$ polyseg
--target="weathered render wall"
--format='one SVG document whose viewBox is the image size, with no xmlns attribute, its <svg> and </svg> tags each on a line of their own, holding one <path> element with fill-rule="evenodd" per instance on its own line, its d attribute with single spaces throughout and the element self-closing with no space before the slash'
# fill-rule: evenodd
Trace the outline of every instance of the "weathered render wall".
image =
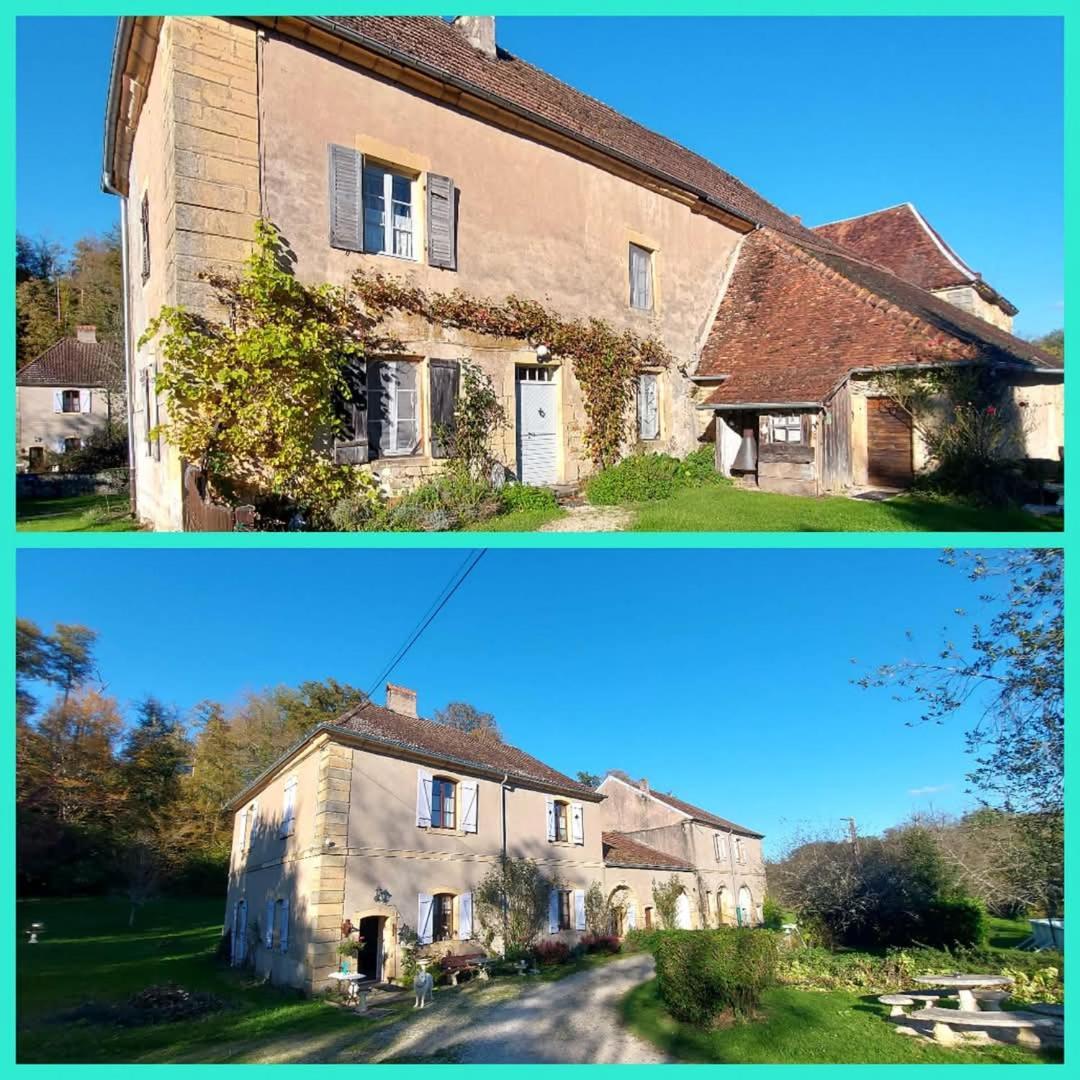
<svg viewBox="0 0 1080 1080">
<path fill-rule="evenodd" d="M 635 913 L 634 919 L 637 930 L 646 928 L 647 921 L 651 921 L 652 928 L 659 928 L 663 925 L 658 915 L 652 891 L 654 884 L 664 885 L 673 877 L 681 884 L 689 900 L 690 928 L 700 928 L 704 925 L 699 908 L 696 876 L 692 872 L 663 869 L 647 869 L 635 867 L 610 867 L 605 867 L 605 886 L 607 897 L 621 901 L 624 906 L 633 905 Z M 651 909 L 651 920 L 647 920 L 646 909 Z"/>
<path fill-rule="evenodd" d="M 1007 314 L 997 305 L 987 301 L 971 286 L 956 287 L 934 290 L 936 295 L 958 307 L 1010 333 L 1012 333 L 1013 317 Z"/>
<path fill-rule="evenodd" d="M 1012 397 L 1022 416 L 1024 453 L 1027 458 L 1059 461 L 1065 440 L 1064 421 L 1064 376 L 1018 376 L 1012 387 Z"/>
<path fill-rule="evenodd" d="M 147 450 L 145 435 L 156 419 L 147 413 L 142 380 L 146 368 L 153 374 L 160 355 L 157 340 L 140 347 L 136 344 L 163 304 L 179 304 L 212 317 L 222 314 L 208 286 L 197 277 L 204 270 L 237 270 L 249 251 L 253 224 L 260 207 L 255 29 L 241 21 L 202 17 L 171 17 L 164 20 L 154 66 L 134 141 L 126 206 L 129 243 L 129 294 L 134 381 L 132 437 L 135 441 L 137 514 L 159 531 L 181 529 L 181 464 L 178 453 L 162 439 L 159 460 Z M 144 192 L 149 194 L 151 267 L 147 283 L 141 282 L 141 205 Z M 164 405 L 159 402 L 159 419 L 168 420 Z"/>
<path fill-rule="evenodd" d="M 472 779 L 477 782 L 477 833 L 421 827 L 416 822 L 417 763 L 367 752 L 358 749 L 353 752 L 350 807 L 348 813 L 343 915 L 358 925 L 360 918 L 374 914 L 388 917 L 384 944 L 388 977 L 399 971 L 396 928 L 404 923 L 416 930 L 419 893 L 458 895 L 475 889 L 498 860 L 502 847 L 502 808 L 500 783 L 464 771 L 424 765 L 432 773 L 455 780 Z M 604 881 L 598 804 L 579 799 L 583 809 L 584 844 L 548 841 L 545 792 L 514 785 L 506 794 L 507 853 L 513 858 L 534 858 L 549 879 L 561 882 L 566 888 L 587 890 L 592 881 Z M 434 944 L 433 951 L 468 948 L 461 942 Z M 479 921 L 474 915 L 473 940 L 483 937 Z M 573 941 L 579 935 L 571 931 L 557 935 Z"/>
<path fill-rule="evenodd" d="M 85 439 L 105 425 L 109 418 L 111 410 L 121 410 L 116 419 L 123 421 L 123 396 L 101 388 L 90 389 L 90 412 L 54 412 L 54 394 L 64 388 L 40 386 L 16 386 L 16 465 L 26 466 L 29 448 L 39 445 L 52 452 L 61 452 L 64 438 Z"/>
<path fill-rule="evenodd" d="M 306 280 L 344 282 L 358 268 L 401 274 L 423 287 L 501 298 L 510 293 L 543 300 L 566 316 L 596 315 L 643 333 L 657 333 L 683 362 L 691 360 L 723 270 L 738 238 L 736 232 L 692 212 L 685 205 L 559 152 L 269 32 L 262 43 L 260 102 L 263 139 L 265 208 L 295 252 L 297 275 Z M 358 148 L 370 156 L 421 173 L 419 207 L 426 205 L 422 179 L 429 170 L 452 178 L 458 188 L 458 271 L 432 269 L 424 262 L 334 250 L 328 244 L 327 147 L 331 143 Z M 408 355 L 470 357 L 491 375 L 512 422 L 501 449 L 504 459 L 514 462 L 514 362 L 535 363 L 531 347 L 460 333 L 444 334 L 414 320 L 403 320 L 398 329 Z M 650 447 L 684 453 L 693 448 L 698 432 L 687 382 L 672 371 L 661 380 L 661 436 Z M 560 478 L 570 481 L 592 470 L 580 444 L 584 422 L 580 388 L 565 364 L 558 376 L 561 417 Z M 627 259 L 631 240 L 655 248 L 655 312 L 643 314 L 628 307 Z M 429 471 L 433 465 L 426 446 L 418 457 L 376 466 L 381 471 Z"/>
<path fill-rule="evenodd" d="M 333 857 L 325 848 L 324 778 L 334 759 L 333 744 L 324 739 L 313 742 L 304 752 L 278 769 L 258 792 L 244 804 L 258 807 L 249 850 L 241 851 L 240 826 L 243 808 L 235 812 L 225 923 L 226 933 L 231 928 L 235 902 L 244 898 L 248 907 L 248 954 L 257 973 L 276 983 L 311 989 L 310 972 L 324 933 L 324 881 L 333 877 Z M 290 928 L 287 952 L 282 953 L 276 944 L 267 949 L 263 937 L 266 901 L 288 897 Z M 285 784 L 293 777 L 297 781 L 293 834 L 280 837 Z M 340 939 L 340 914 L 333 926 L 332 949 Z"/>
</svg>

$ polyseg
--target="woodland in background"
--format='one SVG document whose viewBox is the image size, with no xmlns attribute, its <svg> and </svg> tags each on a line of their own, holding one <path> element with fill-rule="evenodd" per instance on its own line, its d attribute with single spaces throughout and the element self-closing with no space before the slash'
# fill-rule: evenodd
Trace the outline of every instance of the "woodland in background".
<svg viewBox="0 0 1080 1080">
<path fill-rule="evenodd" d="M 77 241 L 70 251 L 41 237 L 32 239 L 21 234 L 16 234 L 16 367 L 22 367 L 61 338 L 74 336 L 76 325 L 95 325 L 99 341 L 120 343 L 123 338 L 121 251 L 119 228 L 115 227 L 102 235 L 88 234 Z"/>
<path fill-rule="evenodd" d="M 95 662 L 96 632 L 85 627 L 59 624 L 49 634 L 28 620 L 17 620 L 17 839 L 18 891 L 23 896 L 70 895 L 125 891 L 135 907 L 158 892 L 223 894 L 232 834 L 231 819 L 223 805 L 310 729 L 367 700 L 360 689 L 331 679 L 253 692 L 234 708 L 206 700 L 182 717 L 175 708 L 149 695 L 126 710 L 108 691 Z M 494 718 L 460 701 L 436 712 L 435 719 L 486 738 L 499 738 Z M 37 700 L 31 692 L 43 686 L 52 700 Z"/>
</svg>

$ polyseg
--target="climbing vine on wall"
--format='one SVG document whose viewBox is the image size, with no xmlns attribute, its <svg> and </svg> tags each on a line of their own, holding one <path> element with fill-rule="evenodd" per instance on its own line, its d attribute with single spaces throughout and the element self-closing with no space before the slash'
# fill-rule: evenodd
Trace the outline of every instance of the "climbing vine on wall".
<svg viewBox="0 0 1080 1080">
<path fill-rule="evenodd" d="M 395 312 L 420 316 L 444 328 L 465 330 L 496 337 L 515 338 L 548 347 L 552 357 L 569 360 L 576 378 L 582 388 L 586 427 L 583 437 L 587 453 L 600 469 L 616 462 L 629 435 L 636 376 L 644 368 L 666 368 L 675 358 L 658 339 L 618 330 L 599 318 L 567 319 L 534 300 L 508 295 L 502 302 L 475 297 L 458 290 L 447 293 L 424 290 L 401 279 L 379 273 L 357 272 L 351 281 L 356 294 L 376 324 Z"/>
</svg>

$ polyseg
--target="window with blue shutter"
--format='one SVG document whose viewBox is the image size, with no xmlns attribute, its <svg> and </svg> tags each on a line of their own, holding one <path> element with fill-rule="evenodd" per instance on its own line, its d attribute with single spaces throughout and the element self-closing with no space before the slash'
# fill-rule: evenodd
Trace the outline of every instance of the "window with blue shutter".
<svg viewBox="0 0 1080 1080">
<path fill-rule="evenodd" d="M 361 198 L 361 180 L 363 173 L 363 156 L 352 148 L 331 144 L 328 149 L 329 159 L 329 208 L 330 214 L 329 233 L 331 246 L 340 249 L 359 252 L 364 250 L 362 227 Z"/>
</svg>

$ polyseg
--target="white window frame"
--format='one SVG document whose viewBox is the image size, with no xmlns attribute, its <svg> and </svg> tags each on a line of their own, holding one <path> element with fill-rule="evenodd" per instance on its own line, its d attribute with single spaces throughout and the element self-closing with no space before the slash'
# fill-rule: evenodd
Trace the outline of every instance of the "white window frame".
<svg viewBox="0 0 1080 1080">
<path fill-rule="evenodd" d="M 654 289 L 654 251 L 640 244 L 630 242 L 628 253 L 629 295 L 629 302 L 631 309 L 646 312 L 652 312 L 655 308 Z M 641 252 L 645 257 L 647 271 L 645 287 L 646 293 L 644 298 L 638 297 L 636 293 L 635 276 L 633 270 L 635 252 Z M 644 299 L 645 303 L 635 303 L 636 300 Z"/>
<path fill-rule="evenodd" d="M 415 375 L 412 391 L 401 391 L 397 383 L 392 383 L 393 390 L 389 397 L 389 415 L 383 420 L 372 420 L 372 393 L 382 395 L 381 387 L 373 389 L 369 371 L 367 391 L 368 440 L 376 458 L 407 457 L 421 455 L 423 448 L 423 442 L 420 391 L 423 371 L 421 363 L 416 360 L 392 357 L 370 361 L 374 365 L 412 365 Z M 413 395 L 413 418 L 405 422 L 415 424 L 415 441 L 412 449 L 403 449 L 396 447 L 400 412 L 399 401 L 402 393 Z M 371 428 L 375 426 L 389 426 L 391 448 L 384 451 L 380 439 L 371 439 Z"/>
<path fill-rule="evenodd" d="M 727 838 L 723 834 L 717 833 L 713 836 L 715 856 L 718 862 L 727 860 L 728 855 L 727 848 Z"/>
<path fill-rule="evenodd" d="M 745 854 L 744 847 L 741 838 L 735 838 L 735 844 L 736 862 L 741 865 L 745 864 Z"/>
<path fill-rule="evenodd" d="M 775 443 L 802 444 L 803 440 L 802 429 L 802 416 L 797 414 L 770 415 L 769 422 L 769 436 L 770 442 Z"/>
<path fill-rule="evenodd" d="M 380 162 L 372 162 L 365 159 L 361 181 L 361 207 L 363 234 L 363 251 L 368 254 L 379 254 L 415 262 L 419 261 L 419 245 L 417 183 L 416 177 L 408 172 Z M 382 223 L 383 241 L 381 249 L 368 246 L 367 227 L 367 208 L 364 189 L 366 179 L 368 174 L 382 173 Z M 399 231 L 394 226 L 394 204 L 402 202 L 393 196 L 393 182 L 395 178 L 406 181 L 409 186 L 409 217 L 410 227 L 408 233 L 411 252 L 407 254 L 396 250 L 396 235 Z"/>
<path fill-rule="evenodd" d="M 661 439 L 660 410 L 660 385 L 658 372 L 640 372 L 638 378 L 638 438 L 642 441 L 655 441 Z M 648 380 L 652 381 L 655 413 L 655 434 L 646 434 L 644 425 L 645 415 L 642 407 L 644 388 Z"/>
</svg>

